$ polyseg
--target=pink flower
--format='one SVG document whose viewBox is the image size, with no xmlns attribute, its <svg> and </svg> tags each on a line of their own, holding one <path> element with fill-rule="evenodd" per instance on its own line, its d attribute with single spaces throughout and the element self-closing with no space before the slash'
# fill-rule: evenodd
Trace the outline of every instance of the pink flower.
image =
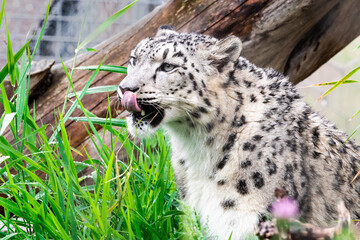
<svg viewBox="0 0 360 240">
<path fill-rule="evenodd" d="M 294 200 L 288 197 L 284 197 L 284 198 L 277 200 L 272 204 L 271 211 L 276 218 L 280 218 L 287 219 L 296 218 L 298 214 L 299 210 L 298 203 Z"/>
</svg>

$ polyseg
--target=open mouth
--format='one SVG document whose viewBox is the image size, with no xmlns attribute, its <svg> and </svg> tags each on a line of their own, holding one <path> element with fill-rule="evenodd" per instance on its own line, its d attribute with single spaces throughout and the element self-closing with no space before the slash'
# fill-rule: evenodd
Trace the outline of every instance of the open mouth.
<svg viewBox="0 0 360 240">
<path fill-rule="evenodd" d="M 138 112 L 132 112 L 133 120 L 134 120 L 134 124 L 139 124 L 144 121 L 149 123 L 152 127 L 156 127 L 160 124 L 164 117 L 164 109 L 158 106 L 153 105 L 149 105 L 145 103 L 141 104 L 138 104 L 142 111 Z"/>
<path fill-rule="evenodd" d="M 141 99 L 137 99 L 136 95 L 133 92 L 127 91 L 122 95 L 121 102 L 125 109 L 129 111 L 132 115 L 134 125 L 143 125 L 143 123 L 149 124 L 153 127 L 155 127 L 160 124 L 164 117 L 164 109 L 158 105 L 153 103 L 151 104 L 145 102 Z"/>
</svg>

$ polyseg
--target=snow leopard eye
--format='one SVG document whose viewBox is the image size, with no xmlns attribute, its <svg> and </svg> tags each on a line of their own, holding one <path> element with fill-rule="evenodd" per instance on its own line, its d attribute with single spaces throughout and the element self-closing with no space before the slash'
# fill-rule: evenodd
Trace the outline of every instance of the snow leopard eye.
<svg viewBox="0 0 360 240">
<path fill-rule="evenodd" d="M 160 66 L 160 70 L 165 72 L 169 72 L 175 69 L 177 66 L 176 66 L 172 64 L 164 63 Z"/>
<path fill-rule="evenodd" d="M 131 56 L 130 57 L 129 63 L 131 66 L 135 66 L 136 62 L 137 59 L 135 57 Z"/>
</svg>

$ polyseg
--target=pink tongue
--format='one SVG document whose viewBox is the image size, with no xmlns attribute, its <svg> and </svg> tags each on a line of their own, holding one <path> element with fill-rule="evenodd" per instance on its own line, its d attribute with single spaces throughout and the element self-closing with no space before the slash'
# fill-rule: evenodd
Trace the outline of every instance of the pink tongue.
<svg viewBox="0 0 360 240">
<path fill-rule="evenodd" d="M 122 103 L 122 105 L 130 112 L 140 112 L 141 110 L 142 109 L 138 106 L 135 94 L 133 92 L 127 91 L 123 94 Z"/>
</svg>

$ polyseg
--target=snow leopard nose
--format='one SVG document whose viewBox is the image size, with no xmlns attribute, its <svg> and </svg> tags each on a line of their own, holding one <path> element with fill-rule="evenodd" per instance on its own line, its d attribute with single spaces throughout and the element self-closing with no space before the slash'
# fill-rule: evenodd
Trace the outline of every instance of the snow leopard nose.
<svg viewBox="0 0 360 240">
<path fill-rule="evenodd" d="M 119 88 L 123 95 L 126 91 L 134 92 L 132 93 L 134 93 L 138 91 L 140 89 L 137 87 L 133 88 L 127 87 L 122 87 L 120 84 Z"/>
<path fill-rule="evenodd" d="M 136 83 L 138 82 L 132 81 L 128 81 L 130 80 L 126 78 L 120 83 L 119 88 L 122 94 L 123 94 L 127 91 L 133 92 L 133 93 L 137 92 L 140 88 L 138 84 Z"/>
</svg>

